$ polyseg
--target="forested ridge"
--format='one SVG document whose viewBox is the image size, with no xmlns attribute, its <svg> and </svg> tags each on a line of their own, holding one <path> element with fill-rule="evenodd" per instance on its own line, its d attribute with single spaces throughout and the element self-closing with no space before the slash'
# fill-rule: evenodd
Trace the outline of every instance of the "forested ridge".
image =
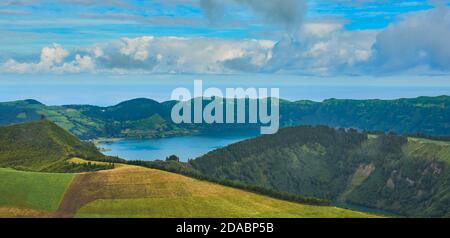
<svg viewBox="0 0 450 238">
<path fill-rule="evenodd" d="M 149 99 L 140 98 L 127 101 L 108 107 L 84 105 L 47 106 L 34 100 L 29 100 L 0 103 L 0 125 L 6 125 L 37 120 L 42 115 L 78 137 L 82 139 L 111 138 L 154 138 L 185 135 L 204 134 L 258 132 L 261 125 L 248 123 L 240 124 L 174 124 L 171 119 L 171 110 L 176 101 L 159 102 Z M 441 96 L 439 97 L 423 97 L 408 99 L 386 100 L 349 100 L 331 99 L 320 102 L 307 101 L 303 100 L 293 102 L 280 99 L 280 123 L 282 127 L 301 125 L 325 125 L 338 128 L 353 128 L 361 130 L 373 131 L 394 132 L 401 134 L 423 134 L 429 136 L 450 136 L 450 96 Z M 211 101 L 205 99 L 203 104 L 204 106 Z"/>
<path fill-rule="evenodd" d="M 199 158 L 188 162 L 190 166 L 204 175 L 224 180 L 237 181 L 251 185 L 273 189 L 277 191 L 331 200 L 337 204 L 348 204 L 384 210 L 407 216 L 450 216 L 450 174 L 449 170 L 450 156 L 450 143 L 441 142 L 441 144 L 423 139 L 409 138 L 392 134 L 371 135 L 351 129 L 335 129 L 324 126 L 300 126 L 281 129 L 277 134 L 263 136 L 234 144 L 211 152 Z"/>
</svg>

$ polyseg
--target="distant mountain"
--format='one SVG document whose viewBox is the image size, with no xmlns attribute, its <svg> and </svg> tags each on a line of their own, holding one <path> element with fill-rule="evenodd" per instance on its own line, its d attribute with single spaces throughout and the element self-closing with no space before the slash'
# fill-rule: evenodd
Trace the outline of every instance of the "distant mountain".
<svg viewBox="0 0 450 238">
<path fill-rule="evenodd" d="M 81 113 L 91 118 L 102 120 L 125 121 L 135 121 L 140 120 L 151 117 L 157 114 L 164 116 L 170 115 L 170 108 L 168 108 L 154 100 L 141 98 L 142 99 L 135 99 L 128 101 L 126 101 L 114 106 L 103 108 L 99 107 L 79 106 L 66 106 L 66 108 L 70 108 L 80 110 Z"/>
<path fill-rule="evenodd" d="M 429 135 L 439 135 L 441 136 L 450 135 L 450 96 L 440 96 L 438 97 L 421 97 L 409 99 L 385 100 L 346 100 L 330 99 L 320 103 L 307 101 L 300 101 L 286 104 L 281 106 L 281 112 L 283 124 L 292 126 L 297 125 L 327 125 L 332 127 L 351 128 L 355 128 L 363 130 L 375 131 L 394 132 L 404 134 L 410 134 L 421 133 Z"/>
<path fill-rule="evenodd" d="M 39 121 L 0 127 L 0 167 L 6 167 L 24 170 L 36 171 L 59 172 L 75 172 L 91 170 L 96 168 L 90 168 L 86 166 L 78 166 L 67 161 L 75 157 L 91 160 L 109 161 L 113 159 L 105 156 L 91 143 L 83 142 L 55 124 L 47 120 L 39 120 Z"/>
<path fill-rule="evenodd" d="M 263 136 L 234 144 L 211 152 L 190 162 L 191 167 L 202 174 L 212 178 L 229 181 L 235 181 L 252 186 L 258 186 L 299 195 L 333 200 L 337 204 L 379 209 L 407 216 L 442 217 L 450 217 L 450 142 L 435 141 L 403 137 L 391 134 L 368 135 L 354 130 L 334 129 L 323 126 L 302 126 L 282 129 L 277 134 Z"/>
<path fill-rule="evenodd" d="M 148 99 L 135 99 L 109 107 L 102 107 L 86 105 L 46 106 L 36 101 L 31 100 L 0 103 L 0 125 L 5 125 L 36 120 L 42 115 L 82 139 L 89 139 L 105 137 L 110 138 L 150 138 L 194 134 L 253 132 L 259 131 L 259 125 L 251 124 L 184 124 L 178 125 L 173 123 L 170 116 L 172 106 L 177 102 L 171 101 L 161 103 Z M 392 132 L 404 134 L 414 134 L 419 133 L 437 136 L 450 136 L 450 96 L 441 96 L 439 97 L 422 97 L 410 99 L 386 100 L 346 100 L 330 99 L 323 102 L 303 101 L 292 102 L 280 99 L 280 118 L 282 127 L 301 125 L 325 125 L 333 127 L 353 128 L 361 130 Z M 205 100 L 204 106 L 210 101 Z"/>
<path fill-rule="evenodd" d="M 39 119 L 40 117 L 38 110 L 46 106 L 34 100 L 25 100 L 23 101 L 19 101 L 0 103 L 0 125 L 10 125 L 8 124 L 27 122 Z"/>
</svg>

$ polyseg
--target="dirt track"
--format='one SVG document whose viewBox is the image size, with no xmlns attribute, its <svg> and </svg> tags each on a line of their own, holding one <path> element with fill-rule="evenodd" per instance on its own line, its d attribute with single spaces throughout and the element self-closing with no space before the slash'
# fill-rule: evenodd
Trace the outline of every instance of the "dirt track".
<svg viewBox="0 0 450 238">
<path fill-rule="evenodd" d="M 79 209 L 85 205 L 98 199 L 126 199 L 168 196 L 166 195 L 177 196 L 186 196 L 188 192 L 182 189 L 184 183 L 193 179 L 186 178 L 179 176 L 161 176 L 162 173 L 166 174 L 166 172 L 159 171 L 133 166 L 124 166 L 112 170 L 108 170 L 90 173 L 77 174 L 68 188 L 58 209 L 55 213 L 55 217 L 68 218 L 74 217 Z M 181 188 L 175 190 L 167 187 L 179 186 Z M 178 181 L 170 181 L 175 178 Z"/>
<path fill-rule="evenodd" d="M 82 207 L 83 205 L 95 200 L 96 200 L 96 196 L 85 196 L 81 195 L 81 191 L 87 189 L 86 184 L 92 184 L 89 187 L 90 190 L 94 190 L 92 195 L 96 195 L 95 190 L 101 188 L 102 184 L 98 184 L 98 186 L 91 186 L 95 184 L 92 183 L 93 177 L 98 176 L 94 173 L 86 173 L 84 174 L 80 174 L 76 175 L 66 192 L 63 198 L 58 209 L 55 213 L 55 217 L 62 218 L 71 218 L 75 215 L 76 211 Z"/>
</svg>

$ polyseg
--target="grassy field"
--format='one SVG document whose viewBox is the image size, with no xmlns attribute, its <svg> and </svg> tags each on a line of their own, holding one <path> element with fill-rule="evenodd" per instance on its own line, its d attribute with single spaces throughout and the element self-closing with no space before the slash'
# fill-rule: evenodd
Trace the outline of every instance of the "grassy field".
<svg viewBox="0 0 450 238">
<path fill-rule="evenodd" d="M 367 214 L 334 207 L 314 206 L 288 202 L 236 189 L 197 180 L 176 174 L 146 168 L 124 165 L 120 165 L 115 169 L 96 172 L 75 174 L 56 174 L 18 171 L 10 169 L 0 169 L 0 217 L 147 217 L 154 218 L 191 217 L 358 217 L 373 217 Z M 83 159 L 74 158 L 70 162 L 77 163 L 86 163 Z"/>
<path fill-rule="evenodd" d="M 423 138 L 412 137 L 408 137 L 408 143 L 403 146 L 403 151 L 406 155 L 427 158 L 433 158 L 435 157 L 441 161 L 445 162 L 450 163 L 450 141 L 442 141 L 434 140 Z M 378 135 L 369 134 L 369 139 L 377 139 Z"/>
<path fill-rule="evenodd" d="M 426 158 L 436 158 L 441 161 L 445 162 L 450 163 L 450 142 L 442 141 L 438 141 L 420 138 L 408 138 L 408 144 L 404 146 L 403 151 L 408 155 Z"/>
<path fill-rule="evenodd" d="M 20 215 L 21 214 L 27 214 L 31 216 L 33 214 L 42 214 L 56 211 L 58 208 L 64 194 L 74 175 L 70 174 L 57 174 L 30 172 L 25 172 L 0 168 L 0 215 L 8 213 Z"/>
<path fill-rule="evenodd" d="M 157 170 L 128 166 L 123 166 L 113 170 L 77 175 L 61 206 L 60 216 L 91 217 L 159 217 L 169 218 L 174 217 L 371 217 L 366 214 L 333 207 L 325 207 L 305 205 L 283 201 L 243 191 L 193 179 L 179 175 Z"/>
</svg>

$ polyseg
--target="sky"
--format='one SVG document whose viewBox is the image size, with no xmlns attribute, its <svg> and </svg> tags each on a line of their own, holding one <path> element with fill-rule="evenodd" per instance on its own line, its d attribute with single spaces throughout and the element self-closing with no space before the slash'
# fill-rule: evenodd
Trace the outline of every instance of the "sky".
<svg viewBox="0 0 450 238">
<path fill-rule="evenodd" d="M 279 81 L 285 78 L 300 78 L 309 77 L 317 83 L 317 78 L 329 78 L 328 83 L 340 77 L 347 86 L 355 82 L 352 78 L 361 78 L 380 82 L 380 78 L 387 77 L 392 85 L 409 86 L 408 77 L 425 85 L 437 78 L 444 86 L 449 87 L 450 59 L 450 0 L 355 0 L 266 0 L 102 0 L 1 0 L 0 5 L 0 86 L 20 80 L 34 78 L 39 82 L 56 78 L 76 83 L 80 79 L 105 80 L 106 85 L 109 78 L 119 78 L 131 82 L 135 78 L 152 81 L 155 75 L 167 75 L 182 79 L 184 75 L 196 75 L 208 80 L 231 74 L 236 82 L 243 78 L 255 78 L 247 75 L 265 75 L 266 81 Z"/>
</svg>

